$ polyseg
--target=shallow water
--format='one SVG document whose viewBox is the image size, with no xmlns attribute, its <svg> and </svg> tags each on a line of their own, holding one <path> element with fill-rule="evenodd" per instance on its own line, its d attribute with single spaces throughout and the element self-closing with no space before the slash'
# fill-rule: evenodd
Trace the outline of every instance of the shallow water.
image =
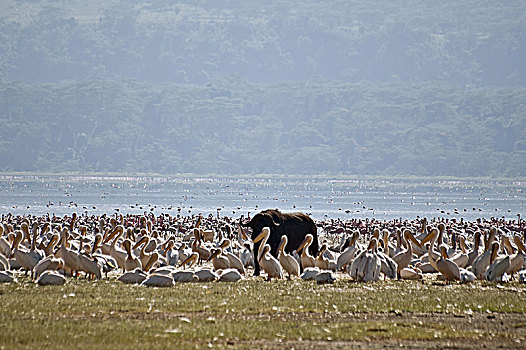
<svg viewBox="0 0 526 350">
<path fill-rule="evenodd" d="M 332 218 L 342 218 L 413 219 L 417 217 L 438 218 L 463 218 L 467 220 L 496 217 L 516 220 L 518 214 L 522 216 L 526 199 L 526 182 L 516 181 L 463 180 L 453 181 L 421 179 L 370 179 L 360 180 L 356 179 L 306 178 L 273 178 L 167 177 L 110 177 L 88 176 L 0 176 L 0 213 L 43 215 L 47 213 L 61 216 L 75 212 L 79 214 L 112 214 L 116 212 L 139 214 L 146 212 L 188 215 L 197 214 L 238 217 L 269 208 L 278 208 L 284 212 L 301 211 L 308 213 L 315 219 Z"/>
</svg>

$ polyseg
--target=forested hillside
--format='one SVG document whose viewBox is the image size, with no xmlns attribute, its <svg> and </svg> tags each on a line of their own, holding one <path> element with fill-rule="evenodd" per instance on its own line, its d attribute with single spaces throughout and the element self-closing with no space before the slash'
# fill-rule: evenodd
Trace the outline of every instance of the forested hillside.
<svg viewBox="0 0 526 350">
<path fill-rule="evenodd" d="M 93 1 L 34 1 L 7 0 L 0 2 L 0 171 L 211 173 L 263 173 L 491 176 L 526 176 L 526 1 L 264 1 L 141 1 L 119 0 Z"/>
</svg>

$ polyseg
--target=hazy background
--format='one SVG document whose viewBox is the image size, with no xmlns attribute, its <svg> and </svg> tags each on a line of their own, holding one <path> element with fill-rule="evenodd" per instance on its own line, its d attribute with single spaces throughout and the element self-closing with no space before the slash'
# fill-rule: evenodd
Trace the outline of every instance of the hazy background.
<svg viewBox="0 0 526 350">
<path fill-rule="evenodd" d="M 192 1 L 141 1 L 119 0 L 89 1 L 38 1 L 4 0 L 0 2 L 0 171 L 157 173 L 244 174 L 342 174 L 517 177 L 526 175 L 526 4 L 524 0 L 488 1 Z"/>
</svg>

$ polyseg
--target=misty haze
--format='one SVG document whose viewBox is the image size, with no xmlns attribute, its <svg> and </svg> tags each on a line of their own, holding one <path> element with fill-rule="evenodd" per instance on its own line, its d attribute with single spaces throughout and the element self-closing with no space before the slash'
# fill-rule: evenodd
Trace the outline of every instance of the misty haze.
<svg viewBox="0 0 526 350">
<path fill-rule="evenodd" d="M 262 2 L 167 1 L 2 1 L 0 5 L 0 172 L 88 173 L 227 174 L 267 174 L 390 175 L 516 177 L 526 175 L 526 17 L 525 1 L 481 1 L 415 2 L 393 1 L 268 1 Z"/>
</svg>

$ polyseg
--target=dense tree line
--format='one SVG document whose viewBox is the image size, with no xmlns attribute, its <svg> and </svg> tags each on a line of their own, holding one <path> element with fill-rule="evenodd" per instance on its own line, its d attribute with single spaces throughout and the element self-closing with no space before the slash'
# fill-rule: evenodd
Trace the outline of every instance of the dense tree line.
<svg viewBox="0 0 526 350">
<path fill-rule="evenodd" d="M 399 0 L 365 1 L 356 0 L 312 1 L 171 1 L 108 0 L 100 1 L 4 0 L 0 6 L 0 51 L 0 78 L 33 82 L 56 82 L 64 79 L 129 78 L 142 81 L 191 83 L 204 84 L 215 78 L 233 75 L 252 82 L 269 83 L 279 80 L 309 80 L 313 77 L 330 80 L 400 82 L 444 81 L 449 83 L 495 85 L 526 85 L 526 67 L 523 63 L 526 52 L 526 4 L 522 0 L 403 1 Z"/>
<path fill-rule="evenodd" d="M 453 175 L 458 176 L 524 176 L 526 172 L 526 67 L 526 3 L 522 0 L 433 2 L 407 1 L 209 1 L 165 1 L 111 0 L 101 1 L 7 0 L 0 3 L 0 171 L 39 171 L 199 173 L 285 173 Z"/>
<path fill-rule="evenodd" d="M 190 173 L 262 173 L 391 174 L 483 176 L 520 176 L 526 174 L 526 88 L 454 88 L 432 84 L 337 84 L 333 82 L 286 83 L 261 85 L 229 80 L 212 82 L 205 87 L 190 85 L 131 82 L 99 82 L 43 84 L 8 83 L 0 85 L 0 103 L 2 107 L 0 149 L 2 171 L 68 171 Z"/>
</svg>

